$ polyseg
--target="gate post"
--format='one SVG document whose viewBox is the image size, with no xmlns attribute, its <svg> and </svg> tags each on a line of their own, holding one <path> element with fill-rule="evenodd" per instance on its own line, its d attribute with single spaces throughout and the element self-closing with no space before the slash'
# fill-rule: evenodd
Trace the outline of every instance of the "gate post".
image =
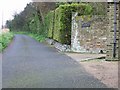
<svg viewBox="0 0 120 90">
<path fill-rule="evenodd" d="M 119 42 L 118 45 L 119 43 L 118 47 L 119 46 L 118 50 L 119 48 L 118 53 L 118 58 L 120 61 L 120 0 L 119 2 L 119 13 L 118 11 L 119 15 L 119 29 L 118 27 L 119 33 Z"/>
<path fill-rule="evenodd" d="M 119 31 L 120 33 L 119 24 L 119 3 L 118 2 L 114 3 L 116 2 L 108 2 L 108 13 L 107 11 L 108 15 L 108 19 L 109 23 L 108 24 L 108 28 L 109 34 L 107 38 L 108 38 L 107 42 L 108 40 L 107 47 L 107 53 L 106 60 L 119 60 L 119 58 L 117 57 L 120 56 L 119 54 L 118 56 L 118 49 L 119 45 L 118 42 L 119 44 Z"/>
</svg>

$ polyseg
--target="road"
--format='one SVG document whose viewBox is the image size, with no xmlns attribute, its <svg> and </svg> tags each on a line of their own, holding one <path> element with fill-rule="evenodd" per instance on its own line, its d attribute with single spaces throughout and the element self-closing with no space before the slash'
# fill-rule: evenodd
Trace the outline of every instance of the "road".
<svg viewBox="0 0 120 90">
<path fill-rule="evenodd" d="M 25 35 L 15 35 L 15 37 L 13 41 L 7 49 L 2 54 L 2 87 L 5 88 L 105 88 L 106 86 L 97 79 L 92 76 L 91 74 L 87 73 L 83 67 L 76 61 L 72 59 L 64 54 L 59 52 L 54 48 L 49 46 L 49 45 L 42 43 L 40 43 L 36 41 L 30 37 Z"/>
</svg>

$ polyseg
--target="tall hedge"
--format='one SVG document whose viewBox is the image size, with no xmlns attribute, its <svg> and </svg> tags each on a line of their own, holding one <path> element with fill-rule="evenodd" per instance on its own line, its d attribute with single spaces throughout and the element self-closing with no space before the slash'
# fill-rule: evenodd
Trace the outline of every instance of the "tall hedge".
<svg viewBox="0 0 120 90">
<path fill-rule="evenodd" d="M 49 12 L 45 18 L 45 26 L 48 31 L 47 35 L 49 38 L 53 38 L 53 34 L 54 26 L 54 11 L 50 11 L 52 12 Z"/>
<path fill-rule="evenodd" d="M 51 37 L 53 34 L 53 39 L 63 44 L 71 44 L 71 28 L 72 16 L 72 12 L 79 12 L 79 15 L 90 15 L 92 12 L 92 7 L 87 4 L 80 4 L 74 3 L 76 4 L 67 4 L 59 6 L 55 11 L 55 17 L 52 16 L 54 15 L 50 14 L 49 16 L 55 18 L 54 21 L 49 22 L 50 24 L 49 29 L 48 32 L 48 37 Z M 51 30 L 51 27 L 55 27 L 53 28 Z M 54 24 L 51 24 L 52 23 L 54 22 Z M 51 33 L 52 32 L 54 33 Z"/>
</svg>

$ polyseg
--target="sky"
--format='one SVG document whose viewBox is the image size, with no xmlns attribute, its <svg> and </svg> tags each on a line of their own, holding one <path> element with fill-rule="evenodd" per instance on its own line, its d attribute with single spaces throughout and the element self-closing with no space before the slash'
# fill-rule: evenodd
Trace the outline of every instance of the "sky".
<svg viewBox="0 0 120 90">
<path fill-rule="evenodd" d="M 0 0 L 0 29 L 2 26 L 2 20 L 3 22 L 4 26 L 6 22 L 6 20 L 10 20 L 13 19 L 13 15 L 16 13 L 19 13 L 24 10 L 25 7 L 27 3 L 31 2 L 31 0 L 19 0 L 21 1 L 17 0 Z M 4 19 L 2 19 L 2 18 L 3 18 Z"/>
<path fill-rule="evenodd" d="M 8 20 L 13 19 L 13 15 L 16 13 L 18 13 L 22 11 L 23 9 L 24 11 L 24 7 L 25 7 L 27 3 L 31 2 L 33 0 L 19 0 L 21 1 L 15 0 L 0 0 L 0 29 L 2 26 L 2 20 L 4 25 L 5 25 L 7 19 Z M 39 1 L 50 1 L 48 0 L 36 0 Z M 103 2 L 106 0 L 96 0 L 99 1 L 103 1 Z M 91 1 L 97 1 L 95 0 L 88 0 Z M 60 1 L 65 1 L 63 0 L 57 0 Z M 110 1 L 112 0 L 108 0 L 106 1 Z M 53 1 L 55 0 L 50 0 Z M 84 1 L 86 0 L 82 0 Z"/>
</svg>

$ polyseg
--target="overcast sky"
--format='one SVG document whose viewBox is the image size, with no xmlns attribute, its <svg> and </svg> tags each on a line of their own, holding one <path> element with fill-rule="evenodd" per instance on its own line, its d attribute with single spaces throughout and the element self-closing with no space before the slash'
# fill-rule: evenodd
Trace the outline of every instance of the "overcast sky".
<svg viewBox="0 0 120 90">
<path fill-rule="evenodd" d="M 5 25 L 6 20 L 12 19 L 15 12 L 19 13 L 20 11 L 24 10 L 24 6 L 25 7 L 27 3 L 31 2 L 31 0 L 0 0 L 0 29 L 2 25 L 2 15 L 3 17 L 3 21 Z"/>
<path fill-rule="evenodd" d="M 12 19 L 15 12 L 19 13 L 20 11 L 24 10 L 24 6 L 25 7 L 27 3 L 31 2 L 33 0 L 0 0 L 0 29 L 2 25 L 2 17 L 3 15 L 3 20 L 4 26 L 7 19 L 8 20 Z M 89 1 L 93 1 L 91 2 L 96 1 L 101 1 L 99 2 L 104 1 L 102 2 L 107 1 L 112 1 L 110 0 L 86 0 Z M 36 0 L 39 1 L 50 1 L 48 0 Z M 59 1 L 66 1 L 64 0 L 56 0 Z M 52 1 L 57 1 L 55 0 L 49 0 Z M 82 1 L 86 1 L 84 0 L 79 0 Z M 120 1 L 120 0 L 116 0 L 116 1 Z"/>
</svg>

